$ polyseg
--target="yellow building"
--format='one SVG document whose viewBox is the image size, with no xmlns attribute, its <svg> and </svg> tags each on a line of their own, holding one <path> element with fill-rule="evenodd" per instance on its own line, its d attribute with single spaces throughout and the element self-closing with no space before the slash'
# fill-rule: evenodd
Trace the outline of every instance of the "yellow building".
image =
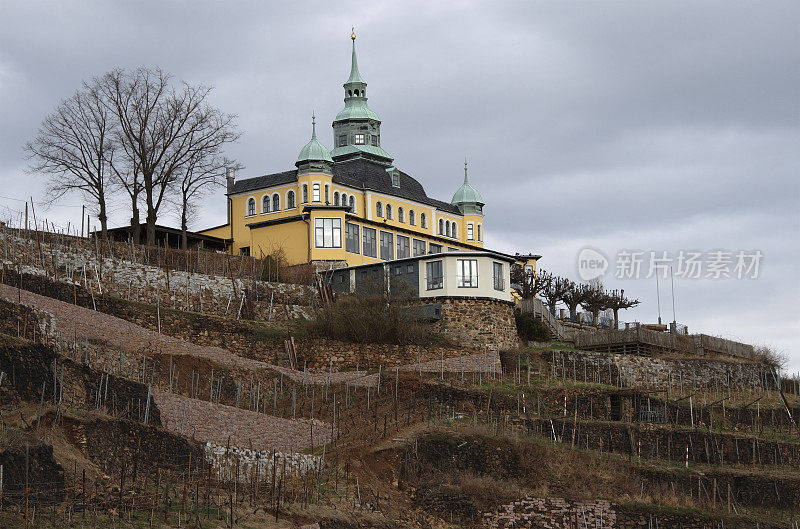
<svg viewBox="0 0 800 529">
<path fill-rule="evenodd" d="M 228 223 L 199 232 L 230 240 L 232 253 L 259 256 L 282 254 L 288 264 L 313 263 L 350 266 L 454 250 L 480 250 L 484 244 L 483 198 L 468 182 L 466 162 L 463 183 L 449 203 L 429 197 L 419 181 L 395 167 L 393 158 L 382 148 L 379 117 L 367 107 L 366 85 L 359 73 L 355 48 L 355 35 L 351 35 L 353 42 L 351 72 L 345 86 L 344 108 L 333 121 L 334 148 L 331 152 L 317 140 L 315 120 L 312 119 L 312 139 L 299 153 L 295 169 L 237 181 L 229 173 L 227 181 Z"/>
</svg>

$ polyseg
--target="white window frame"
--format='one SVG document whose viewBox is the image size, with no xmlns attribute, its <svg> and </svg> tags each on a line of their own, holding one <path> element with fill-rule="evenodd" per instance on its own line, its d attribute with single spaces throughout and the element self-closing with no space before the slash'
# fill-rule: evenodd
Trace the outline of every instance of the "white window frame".
<svg viewBox="0 0 800 529">
<path fill-rule="evenodd" d="M 378 255 L 381 260 L 388 261 L 395 259 L 395 233 L 388 231 L 380 230 L 379 233 L 377 243 L 378 241 Z M 388 235 L 392 238 L 387 247 L 390 254 L 386 257 L 380 254 L 383 247 L 383 235 Z"/>
<path fill-rule="evenodd" d="M 272 204 L 271 194 L 267 193 L 262 196 L 261 203 L 261 214 L 269 214 L 272 210 L 271 204 Z"/>
<path fill-rule="evenodd" d="M 478 288 L 478 259 L 457 259 L 457 284 L 458 288 Z"/>
<path fill-rule="evenodd" d="M 272 196 L 272 212 L 280 212 L 281 210 L 281 203 L 280 194 L 275 192 Z M 277 208 L 276 205 L 276 199 L 277 201 Z"/>
<path fill-rule="evenodd" d="M 342 227 L 341 225 L 342 219 L 338 217 L 316 217 L 314 224 L 314 235 L 315 247 L 328 249 L 333 248 L 342 248 Z M 326 233 L 326 221 L 330 221 L 330 234 Z M 330 244 L 326 243 L 329 236 Z M 320 230 L 322 230 L 321 236 L 320 240 Z M 319 243 L 321 239 L 322 244 Z M 336 226 L 338 222 L 338 227 Z"/>
<path fill-rule="evenodd" d="M 362 253 L 365 257 L 378 258 L 379 252 L 379 240 L 378 229 L 372 228 L 366 226 L 362 226 L 361 231 L 362 242 L 361 246 L 362 250 Z M 366 253 L 365 237 L 368 231 L 374 236 L 372 241 L 373 245 L 374 252 L 370 254 Z"/>
<path fill-rule="evenodd" d="M 245 206 L 245 217 L 251 217 L 257 215 L 257 202 L 255 197 L 251 196 L 246 199 Z M 253 204 L 252 213 L 250 206 L 252 202 L 252 206 Z"/>
<path fill-rule="evenodd" d="M 396 247 L 395 254 L 395 258 L 398 259 L 411 257 L 413 252 L 412 245 L 411 237 L 397 234 L 395 237 L 395 243 Z M 400 256 L 400 244 L 402 238 L 407 243 L 406 247 L 407 253 L 408 254 L 403 257 Z"/>
<path fill-rule="evenodd" d="M 493 282 L 493 286 L 494 290 L 499 291 L 505 291 L 505 281 L 503 264 L 502 262 L 492 261 Z M 498 274 L 498 266 L 499 268 L 499 277 Z"/>
<path fill-rule="evenodd" d="M 315 203 L 319 203 L 321 200 L 321 183 L 319 182 L 314 182 L 312 185 L 312 202 Z"/>
<path fill-rule="evenodd" d="M 361 238 L 362 234 L 360 225 L 352 222 L 345 222 L 345 250 L 350 253 L 359 254 L 361 253 Z M 348 226 L 354 226 L 356 231 L 356 245 L 355 252 L 351 249 L 347 248 L 348 239 L 347 238 L 347 230 Z"/>
<path fill-rule="evenodd" d="M 435 290 L 444 289 L 444 269 L 443 260 L 435 260 L 433 261 L 425 261 L 425 274 L 426 290 L 430 291 Z M 441 272 L 441 276 L 431 276 L 430 271 L 431 267 L 436 264 L 438 264 Z M 436 277 L 439 280 L 435 282 L 431 280 Z"/>
<path fill-rule="evenodd" d="M 467 240 L 469 241 L 473 241 L 474 239 L 474 223 L 470 222 L 468 223 L 467 224 Z"/>
<path fill-rule="evenodd" d="M 283 209 L 295 209 L 297 206 L 296 193 L 291 189 L 286 191 L 285 197 L 285 201 L 286 207 Z M 289 199 L 290 194 L 294 196 L 294 203 L 292 204 Z"/>
</svg>

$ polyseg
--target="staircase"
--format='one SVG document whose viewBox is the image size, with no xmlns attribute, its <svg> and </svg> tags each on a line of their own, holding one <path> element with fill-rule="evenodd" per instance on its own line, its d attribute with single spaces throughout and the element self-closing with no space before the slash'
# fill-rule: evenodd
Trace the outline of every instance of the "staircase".
<svg viewBox="0 0 800 529">
<path fill-rule="evenodd" d="M 545 324 L 553 340 L 563 341 L 566 337 L 563 324 L 556 319 L 542 301 L 537 298 L 530 298 L 518 301 L 517 306 L 522 313 L 531 314 Z"/>
</svg>

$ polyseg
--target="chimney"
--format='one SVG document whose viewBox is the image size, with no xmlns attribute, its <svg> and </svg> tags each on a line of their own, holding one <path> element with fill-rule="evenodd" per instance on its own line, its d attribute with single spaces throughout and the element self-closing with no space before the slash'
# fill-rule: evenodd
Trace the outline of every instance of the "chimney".
<svg viewBox="0 0 800 529">
<path fill-rule="evenodd" d="M 228 167 L 226 170 L 226 175 L 227 193 L 232 193 L 233 187 L 235 180 L 234 172 L 234 168 Z"/>
</svg>

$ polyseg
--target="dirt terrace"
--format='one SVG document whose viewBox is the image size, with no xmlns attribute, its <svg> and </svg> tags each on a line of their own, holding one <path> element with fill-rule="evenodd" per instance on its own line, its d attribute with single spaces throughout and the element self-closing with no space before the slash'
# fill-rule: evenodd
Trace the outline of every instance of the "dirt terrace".
<svg viewBox="0 0 800 529">
<path fill-rule="evenodd" d="M 327 443 L 331 437 L 331 426 L 318 420 L 299 419 L 295 420 L 281 418 L 225 405 L 211 403 L 174 394 L 157 391 L 153 396 L 161 414 L 162 422 L 167 429 L 177 433 L 181 433 L 181 425 L 183 421 L 183 434 L 190 438 L 223 446 L 229 445 L 257 450 L 278 450 L 286 452 L 295 452 Z"/>
</svg>

